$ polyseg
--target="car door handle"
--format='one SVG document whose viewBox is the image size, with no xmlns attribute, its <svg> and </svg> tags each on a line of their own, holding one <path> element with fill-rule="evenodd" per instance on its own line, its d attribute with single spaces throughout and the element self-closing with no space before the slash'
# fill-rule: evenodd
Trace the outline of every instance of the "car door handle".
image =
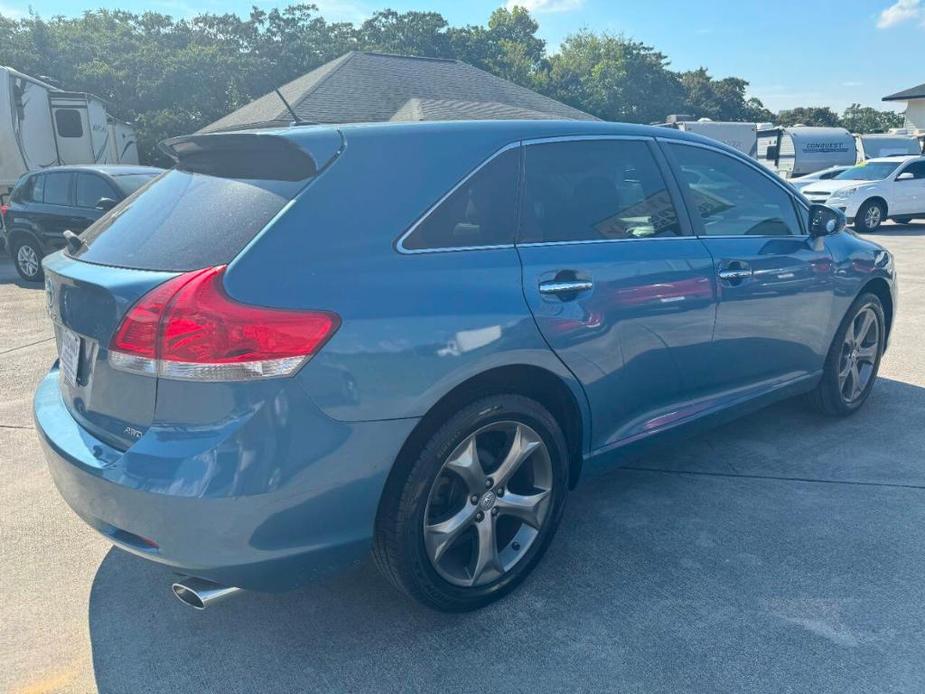
<svg viewBox="0 0 925 694">
<path fill-rule="evenodd" d="M 723 269 L 718 272 L 718 277 L 722 280 L 731 282 L 740 281 L 751 278 L 753 275 L 753 271 L 749 268 L 745 269 L 739 268 L 741 269 Z"/>
<path fill-rule="evenodd" d="M 591 290 L 593 286 L 592 280 L 578 279 L 572 280 L 552 280 L 539 283 L 539 292 L 544 295 L 559 295 L 576 294 L 582 292 Z"/>
</svg>

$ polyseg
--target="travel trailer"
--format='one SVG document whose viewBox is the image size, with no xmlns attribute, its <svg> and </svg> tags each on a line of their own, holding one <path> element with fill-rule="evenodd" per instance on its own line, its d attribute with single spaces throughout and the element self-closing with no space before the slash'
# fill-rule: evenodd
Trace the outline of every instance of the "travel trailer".
<svg viewBox="0 0 925 694">
<path fill-rule="evenodd" d="M 667 117 L 667 122 L 659 125 L 701 135 L 724 143 L 751 157 L 756 157 L 757 143 L 757 128 L 755 123 L 714 121 L 707 118 L 702 118 L 698 120 L 689 119 L 685 116 L 673 115 Z"/>
<path fill-rule="evenodd" d="M 801 176 L 834 166 L 855 164 L 857 160 L 857 150 L 854 138 L 850 132 L 843 128 L 829 127 L 791 126 L 793 127 L 776 127 L 757 131 L 757 160 L 786 179 Z"/>
<path fill-rule="evenodd" d="M 134 129 L 130 124 L 109 116 L 108 120 L 109 138 L 109 145 L 110 149 L 107 163 L 118 164 L 139 164 L 139 159 L 136 136 Z"/>
<path fill-rule="evenodd" d="M 66 164 L 138 164 L 138 156 L 133 128 L 128 124 L 115 121 L 108 116 L 104 102 L 96 96 L 80 92 L 68 92 L 11 68 L 0 66 L 0 196 L 8 192 L 23 173 L 37 169 Z"/>
<path fill-rule="evenodd" d="M 855 135 L 857 154 L 857 163 L 870 159 L 894 156 L 914 156 L 922 154 L 922 145 L 915 136 L 893 133 L 877 133 L 871 134 Z"/>
</svg>

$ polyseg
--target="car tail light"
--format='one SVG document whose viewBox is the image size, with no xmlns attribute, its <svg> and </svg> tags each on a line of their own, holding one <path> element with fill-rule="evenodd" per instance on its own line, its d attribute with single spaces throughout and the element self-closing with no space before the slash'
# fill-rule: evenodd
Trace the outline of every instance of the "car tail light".
<svg viewBox="0 0 925 694">
<path fill-rule="evenodd" d="M 215 381 L 235 381 L 287 376 L 296 372 L 338 329 L 341 321 L 336 314 L 320 311 L 282 310 L 241 304 L 228 297 L 221 284 L 225 266 L 184 273 L 154 288 L 135 303 L 123 319 L 111 342 L 109 359 L 113 367 L 125 371 L 173 379 Z"/>
<path fill-rule="evenodd" d="M 5 223 L 5 219 L 8 209 L 9 209 L 9 205 L 5 204 L 1 204 L 3 205 L 0 205 L 0 219 L 2 219 Z"/>
</svg>

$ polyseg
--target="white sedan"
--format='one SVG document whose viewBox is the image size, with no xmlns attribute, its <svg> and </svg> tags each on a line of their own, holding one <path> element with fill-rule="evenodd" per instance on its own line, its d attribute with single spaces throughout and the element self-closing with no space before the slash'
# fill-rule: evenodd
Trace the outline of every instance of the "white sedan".
<svg viewBox="0 0 925 694">
<path fill-rule="evenodd" d="M 900 223 L 907 223 L 917 217 L 925 217 L 925 156 L 887 157 L 870 159 L 839 174 L 835 178 L 808 186 L 801 191 L 806 198 L 812 202 L 825 204 L 843 211 L 852 225 L 860 232 L 873 232 L 889 217 Z"/>
</svg>

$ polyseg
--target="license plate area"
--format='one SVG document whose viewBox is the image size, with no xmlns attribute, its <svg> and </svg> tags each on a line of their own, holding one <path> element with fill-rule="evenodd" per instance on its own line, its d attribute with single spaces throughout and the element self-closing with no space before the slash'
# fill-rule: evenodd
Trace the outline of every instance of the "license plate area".
<svg viewBox="0 0 925 694">
<path fill-rule="evenodd" d="M 67 328 L 60 327 L 60 341 L 59 360 L 61 373 L 61 377 L 66 385 L 72 388 L 76 388 L 78 381 L 78 374 L 80 366 L 81 353 L 83 346 L 81 337 Z"/>
</svg>

